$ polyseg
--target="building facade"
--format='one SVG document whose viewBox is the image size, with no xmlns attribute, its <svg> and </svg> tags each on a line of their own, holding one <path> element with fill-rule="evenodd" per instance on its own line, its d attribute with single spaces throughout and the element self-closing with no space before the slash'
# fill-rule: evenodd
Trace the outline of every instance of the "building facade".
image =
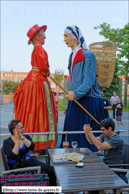
<svg viewBox="0 0 129 194">
<path fill-rule="evenodd" d="M 10 81 L 21 82 L 25 79 L 28 74 L 28 72 L 22 72 L 6 71 L 0 71 L 0 81 L 2 78 L 3 82 L 5 80 Z M 63 96 L 64 94 L 63 90 L 58 86 L 56 86 L 56 85 L 49 77 L 48 80 L 51 85 L 52 90 L 56 91 L 57 92 L 59 96 Z M 64 79 L 60 84 L 63 88 L 64 86 Z M 49 74 L 53 77 L 54 77 L 54 73 Z M 64 77 L 66 77 L 69 75 L 64 75 Z M 3 72 L 3 76 L 2 74 Z M 1 90 L 1 86 L 0 88 Z"/>
<path fill-rule="evenodd" d="M 16 82 L 20 82 L 24 80 L 28 74 L 28 72 L 19 72 L 7 71 L 3 71 L 3 80 L 14 81 Z M 52 90 L 56 91 L 57 92 L 59 96 L 63 96 L 64 94 L 63 90 L 60 87 L 56 86 L 56 85 L 49 77 L 48 79 L 51 85 Z M 120 77 L 120 80 L 122 80 L 122 100 L 124 99 L 125 83 L 125 79 L 124 77 Z M 127 86 L 127 98 L 129 101 L 129 83 Z M 2 78 L 2 71 L 0 71 L 0 81 Z M 64 87 L 64 79 L 61 83 L 61 86 Z M 68 77 L 68 75 L 64 75 L 64 78 Z M 54 73 L 51 73 L 52 78 L 54 75 Z"/>
</svg>

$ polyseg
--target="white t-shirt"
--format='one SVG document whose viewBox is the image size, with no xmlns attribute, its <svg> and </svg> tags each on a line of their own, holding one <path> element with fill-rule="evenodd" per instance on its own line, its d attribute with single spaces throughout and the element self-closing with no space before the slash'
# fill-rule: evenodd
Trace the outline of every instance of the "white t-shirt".
<svg viewBox="0 0 129 194">
<path fill-rule="evenodd" d="M 110 100 L 113 104 L 116 104 L 117 102 L 117 98 L 120 98 L 118 96 L 114 97 L 113 95 Z"/>
</svg>

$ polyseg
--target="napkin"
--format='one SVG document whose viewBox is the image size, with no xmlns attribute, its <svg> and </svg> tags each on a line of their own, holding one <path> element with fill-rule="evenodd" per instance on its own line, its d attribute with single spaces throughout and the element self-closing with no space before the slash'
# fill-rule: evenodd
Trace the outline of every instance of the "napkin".
<svg viewBox="0 0 129 194">
<path fill-rule="evenodd" d="M 53 158 L 57 160 L 62 160 L 62 158 L 63 160 L 62 155 L 52 155 Z"/>
</svg>

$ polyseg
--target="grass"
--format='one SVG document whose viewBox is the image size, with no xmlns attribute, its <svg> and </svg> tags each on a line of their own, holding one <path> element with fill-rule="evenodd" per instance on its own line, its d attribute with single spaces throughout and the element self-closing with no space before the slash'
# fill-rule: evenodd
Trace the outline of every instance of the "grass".
<svg viewBox="0 0 129 194">
<path fill-rule="evenodd" d="M 129 102 L 127 102 L 127 107 L 124 107 L 122 111 L 123 112 L 129 112 Z M 124 105 L 124 101 L 122 101 L 123 107 Z M 109 110 L 109 112 L 112 112 L 112 110 Z"/>
<path fill-rule="evenodd" d="M 63 110 L 68 109 L 66 108 L 68 107 L 63 105 L 64 99 L 65 98 L 59 98 L 58 109 L 58 111 L 65 111 Z M 123 112 L 129 112 L 129 103 L 128 101 L 127 104 L 128 107 L 124 107 L 123 110 Z M 111 112 L 112 112 L 112 110 L 108 110 Z M 122 101 L 123 105 L 125 104 L 123 103 Z"/>
<path fill-rule="evenodd" d="M 66 108 L 68 107 L 63 105 L 64 101 L 64 98 L 59 98 L 58 109 L 58 111 L 65 111 L 63 110 L 68 109 Z"/>
</svg>

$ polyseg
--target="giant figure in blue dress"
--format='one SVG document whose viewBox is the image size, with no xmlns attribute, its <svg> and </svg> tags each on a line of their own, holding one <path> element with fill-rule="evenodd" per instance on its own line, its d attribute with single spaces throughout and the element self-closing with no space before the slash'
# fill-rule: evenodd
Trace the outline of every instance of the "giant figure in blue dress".
<svg viewBox="0 0 129 194">
<path fill-rule="evenodd" d="M 71 55 L 70 55 L 68 67 L 70 78 L 70 90 L 66 96 L 65 96 L 67 100 L 69 100 L 64 126 L 64 131 L 83 131 L 83 125 L 86 124 L 90 124 L 92 130 L 100 130 L 98 124 L 74 102 L 74 98 L 99 122 L 104 119 L 104 108 L 100 91 L 97 83 L 96 74 L 96 58 L 93 52 L 89 51 L 86 44 L 84 39 L 80 30 L 77 26 L 69 26 L 65 28 L 64 36 L 64 40 L 68 47 L 71 47 L 72 51 Z M 90 145 L 88 141 L 86 140 L 85 135 L 86 134 L 69 134 L 67 137 L 67 141 L 69 141 L 69 147 L 71 147 L 71 142 L 74 141 L 78 141 L 78 147 L 87 147 L 91 150 L 95 152 L 97 149 L 94 145 Z M 63 135 L 60 147 L 62 147 L 62 142 L 65 141 L 65 135 Z M 95 136 L 101 135 L 95 133 Z"/>
</svg>

